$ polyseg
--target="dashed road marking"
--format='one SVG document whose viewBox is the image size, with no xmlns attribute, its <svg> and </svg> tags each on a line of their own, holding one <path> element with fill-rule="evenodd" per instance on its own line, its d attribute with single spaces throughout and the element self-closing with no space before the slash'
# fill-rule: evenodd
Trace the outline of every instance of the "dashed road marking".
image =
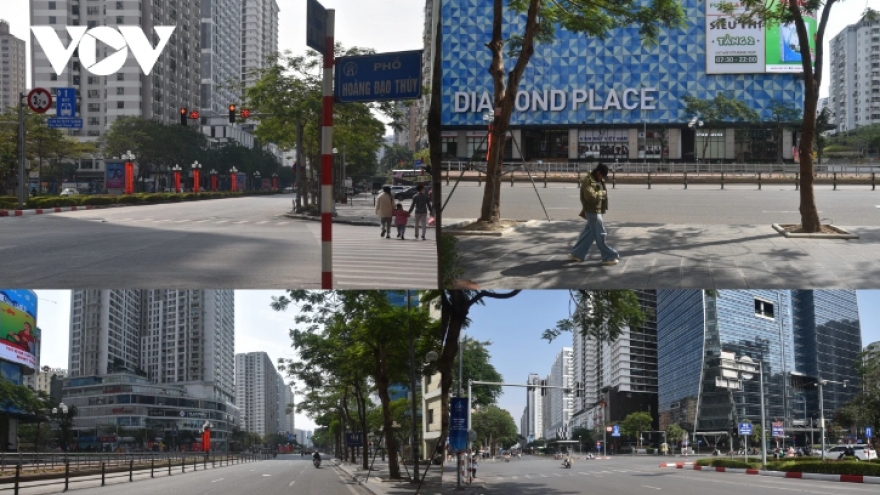
<svg viewBox="0 0 880 495">
<path fill-rule="evenodd" d="M 649 488 L 657 490 L 661 490 L 661 488 L 657 487 L 650 486 L 646 485 L 642 485 L 642 487 Z"/>
<path fill-rule="evenodd" d="M 213 483 L 218 482 L 224 480 L 224 478 L 221 478 L 216 480 L 210 481 Z"/>
<path fill-rule="evenodd" d="M 292 486 L 291 487 L 295 484 L 295 480 L 293 481 L 291 481 L 288 486 Z"/>
</svg>

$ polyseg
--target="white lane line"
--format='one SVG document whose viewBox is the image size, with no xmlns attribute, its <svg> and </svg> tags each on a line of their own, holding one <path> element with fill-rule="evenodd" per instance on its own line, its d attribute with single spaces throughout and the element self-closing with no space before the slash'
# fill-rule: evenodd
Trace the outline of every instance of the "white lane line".
<svg viewBox="0 0 880 495">
<path fill-rule="evenodd" d="M 559 477 L 561 477 L 561 475 L 557 473 L 555 473 L 554 476 Z"/>
<path fill-rule="evenodd" d="M 661 488 L 657 487 L 650 486 L 646 485 L 642 485 L 642 487 L 649 488 L 657 490 L 661 490 Z"/>
<path fill-rule="evenodd" d="M 543 478 L 546 478 L 547 476 L 548 475 L 541 474 L 539 475 Z"/>
<path fill-rule="evenodd" d="M 514 476 L 511 478 L 515 480 L 519 479 L 518 476 Z"/>
<path fill-rule="evenodd" d="M 208 219 L 204 219 L 206 220 L 202 220 L 194 222 L 195 223 L 203 223 L 211 221 Z"/>
<path fill-rule="evenodd" d="M 295 483 L 295 479 L 294 481 L 291 481 L 288 486 L 292 487 Z"/>
<path fill-rule="evenodd" d="M 701 475 L 694 477 L 678 475 L 671 475 L 671 477 L 695 481 L 707 481 L 712 483 L 759 487 L 763 489 L 772 489 L 784 491 L 792 491 L 802 493 L 809 493 L 819 495 L 837 495 L 843 490 L 857 491 L 859 493 L 876 493 L 876 489 L 866 490 L 853 487 L 834 486 L 844 484 L 840 483 L 827 482 L 829 491 L 813 491 L 803 488 L 796 487 L 803 480 L 789 479 L 786 483 L 788 487 L 780 486 L 784 483 L 767 483 L 768 480 L 759 479 L 764 477 L 762 477 L 749 483 L 726 481 L 718 479 L 709 479 L 713 477 L 705 477 Z"/>
<path fill-rule="evenodd" d="M 235 224 L 243 224 L 251 222 L 249 221 L 240 221 L 236 222 L 232 222 Z"/>
<path fill-rule="evenodd" d="M 256 224 L 260 225 L 265 224 L 271 222 L 269 221 L 259 221 L 261 222 L 256 222 Z"/>
<path fill-rule="evenodd" d="M 278 222 L 275 224 L 280 226 L 285 225 L 286 225 L 290 222 Z"/>
<path fill-rule="evenodd" d="M 272 475 L 270 474 L 264 474 L 261 476 L 265 477 L 269 477 Z"/>
<path fill-rule="evenodd" d="M 530 475 L 526 475 L 524 476 L 528 479 L 532 479 L 532 476 Z"/>
<path fill-rule="evenodd" d="M 188 219 L 184 219 L 186 220 L 181 220 L 175 221 L 172 223 L 182 223 L 191 221 Z"/>
<path fill-rule="evenodd" d="M 221 478 L 216 480 L 210 481 L 213 483 L 218 482 L 224 480 L 224 478 Z"/>
<path fill-rule="evenodd" d="M 221 221 L 214 222 L 217 224 L 227 223 L 229 222 L 225 220 L 221 220 Z"/>
</svg>

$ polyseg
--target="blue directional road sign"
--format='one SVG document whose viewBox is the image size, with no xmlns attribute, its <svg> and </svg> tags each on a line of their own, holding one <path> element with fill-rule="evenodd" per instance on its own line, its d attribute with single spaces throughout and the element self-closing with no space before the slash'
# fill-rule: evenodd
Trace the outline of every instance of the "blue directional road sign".
<svg viewBox="0 0 880 495">
<path fill-rule="evenodd" d="M 395 52 L 369 55 L 342 57 L 337 59 L 334 91 L 336 100 L 344 103 L 420 99 L 422 92 L 422 50 Z"/>
<path fill-rule="evenodd" d="M 742 435 L 752 435 L 752 431 L 753 431 L 751 423 L 740 423 L 739 426 L 739 434 Z"/>
<path fill-rule="evenodd" d="M 619 425 L 614 425 L 612 431 L 612 437 L 620 437 L 620 429 Z"/>
<path fill-rule="evenodd" d="M 56 88 L 56 115 L 60 118 L 71 118 L 76 117 L 76 92 L 75 88 Z"/>
<path fill-rule="evenodd" d="M 79 118 L 49 118 L 47 121 L 49 128 L 72 129 L 81 129 L 83 126 L 83 119 Z"/>
<path fill-rule="evenodd" d="M 866 427 L 865 430 L 865 436 L 868 438 L 872 438 L 873 436 L 873 431 L 872 427 Z"/>
<path fill-rule="evenodd" d="M 346 445 L 350 447 L 356 447 L 362 445 L 363 439 L 360 433 L 354 432 L 350 432 L 345 434 L 346 440 Z"/>
</svg>

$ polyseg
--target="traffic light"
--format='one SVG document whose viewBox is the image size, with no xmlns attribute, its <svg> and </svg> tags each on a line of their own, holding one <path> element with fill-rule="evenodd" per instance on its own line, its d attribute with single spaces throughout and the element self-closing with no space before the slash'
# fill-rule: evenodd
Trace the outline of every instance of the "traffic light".
<svg viewBox="0 0 880 495">
<path fill-rule="evenodd" d="M 233 105 L 229 105 L 229 122 L 230 124 L 234 124 L 236 119 L 236 107 L 233 103 Z"/>
<path fill-rule="evenodd" d="M 182 126 L 186 126 L 187 124 L 187 109 L 186 107 L 182 107 L 181 109 L 180 107 L 180 122 Z"/>
<path fill-rule="evenodd" d="M 200 119 L 199 118 L 199 114 L 198 110 L 194 110 L 189 113 L 189 119 L 196 120 Z"/>
<path fill-rule="evenodd" d="M 250 110 L 246 108 L 245 108 L 241 110 L 240 114 L 242 119 L 248 119 L 250 116 Z"/>
<path fill-rule="evenodd" d="M 546 391 L 547 389 L 543 387 L 546 387 L 546 380 L 541 380 L 541 396 L 546 396 Z"/>
</svg>

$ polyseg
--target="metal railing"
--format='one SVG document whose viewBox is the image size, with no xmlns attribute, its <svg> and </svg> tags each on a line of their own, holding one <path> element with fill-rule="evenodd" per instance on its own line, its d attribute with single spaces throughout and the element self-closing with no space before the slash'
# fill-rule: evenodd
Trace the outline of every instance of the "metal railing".
<svg viewBox="0 0 880 495">
<path fill-rule="evenodd" d="M 71 483 L 84 482 L 96 482 L 100 475 L 100 486 L 105 486 L 108 480 L 126 478 L 133 483 L 135 474 L 142 475 L 149 473 L 151 478 L 158 474 L 172 475 L 172 470 L 186 473 L 188 468 L 193 471 L 203 470 L 268 459 L 273 455 L 268 453 L 222 454 L 189 453 L 87 454 L 59 454 L 55 453 L 37 454 L 0 454 L 0 492 L 10 491 L 17 495 L 21 489 L 26 489 L 63 485 L 63 491 L 68 491 Z"/>
<path fill-rule="evenodd" d="M 602 161 L 618 174 L 656 174 L 660 173 L 677 174 L 701 174 L 714 175 L 723 173 L 732 175 L 737 174 L 751 175 L 764 174 L 782 174 L 793 175 L 800 172 L 800 164 L 788 163 L 783 164 L 771 163 L 674 163 L 612 162 Z M 599 162 L 503 162 L 503 172 L 518 171 L 525 167 L 534 173 L 573 174 L 590 172 Z M 842 164 L 814 164 L 815 174 L 869 175 L 880 171 L 880 165 Z M 444 171 L 459 172 L 469 169 L 485 173 L 487 162 L 451 161 L 443 161 L 442 166 Z"/>
</svg>

